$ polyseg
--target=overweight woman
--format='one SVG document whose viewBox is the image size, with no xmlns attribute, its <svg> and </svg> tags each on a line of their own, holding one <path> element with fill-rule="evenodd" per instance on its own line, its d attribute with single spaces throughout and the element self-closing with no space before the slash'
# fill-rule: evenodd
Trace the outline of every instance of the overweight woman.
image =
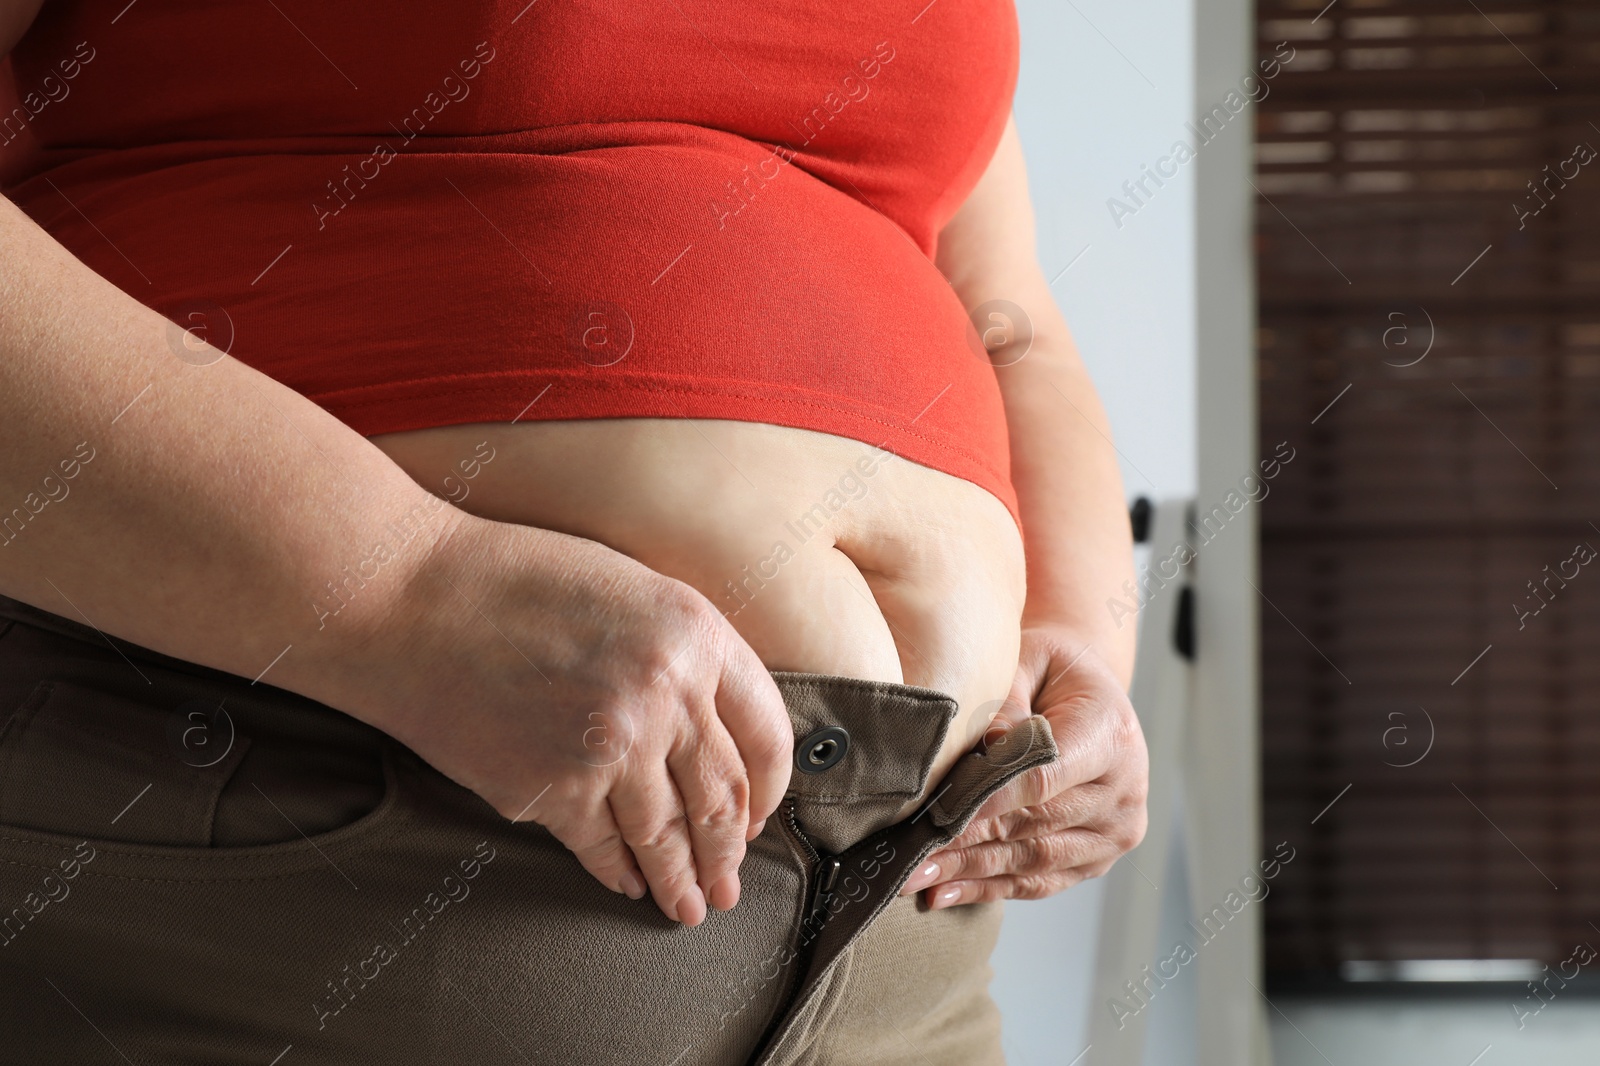
<svg viewBox="0 0 1600 1066">
<path fill-rule="evenodd" d="M 987 964 L 1005 898 L 1038 898 L 1105 871 L 1144 831 L 1145 749 L 1127 698 L 1133 638 L 1103 607 L 1131 575 L 1129 529 L 1105 419 L 1036 260 L 1022 152 L 1010 116 L 1019 45 L 1010 0 L 710 4 L 697 0 L 481 0 L 467 4 L 0 0 L 11 96 L 0 124 L 0 915 L 0 1023 L 8 1059 L 187 1063 L 1001 1063 Z"/>
</svg>

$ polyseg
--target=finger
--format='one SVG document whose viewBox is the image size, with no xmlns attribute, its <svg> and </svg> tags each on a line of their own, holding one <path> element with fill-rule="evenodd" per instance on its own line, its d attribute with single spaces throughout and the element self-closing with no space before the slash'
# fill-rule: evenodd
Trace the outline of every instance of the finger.
<svg viewBox="0 0 1600 1066">
<path fill-rule="evenodd" d="M 976 819 L 946 847 L 955 850 L 995 840 L 1005 840 L 1044 835 L 1072 828 L 1088 828 L 1103 831 L 1121 819 L 1121 799 L 1126 791 L 1111 783 L 1096 781 L 1070 788 L 1043 802 L 996 812 L 985 818 Z"/>
<path fill-rule="evenodd" d="M 990 878 L 954 882 L 928 890 L 927 903 L 930 909 L 944 909 L 949 907 L 1011 899 L 1024 900 L 1043 899 L 1090 879 L 1104 875 L 1109 865 L 1080 867 L 1038 875 L 1020 876 L 1003 875 Z"/>
<path fill-rule="evenodd" d="M 987 839 L 1000 835 L 999 822 L 1005 816 L 1043 805 L 1052 799 L 1067 787 L 1060 783 L 1066 778 L 1061 762 L 1057 761 L 1025 771 L 994 794 L 980 806 L 962 836 L 968 838 Z"/>
<path fill-rule="evenodd" d="M 1098 781 L 1117 767 L 1125 739 L 1117 715 L 1107 715 L 1096 699 L 1068 700 L 1040 712 L 1049 724 L 1059 753 L 1057 759 L 1026 772 L 1007 784 L 981 806 L 975 817 L 979 821 L 993 818 L 1004 813 L 1041 804 L 1069 789 Z"/>
<path fill-rule="evenodd" d="M 988 903 L 995 900 L 1043 900 L 1096 877 L 1104 877 L 1113 865 L 1107 862 L 1023 876 L 1012 876 L 1008 874 L 976 880 L 953 882 L 956 892 L 947 894 L 942 906 L 962 906 L 969 903 Z M 943 891 L 946 885 L 928 889 L 928 905 L 933 906 L 935 894 Z"/>
<path fill-rule="evenodd" d="M 1103 833 L 1089 829 L 1070 829 L 1041 836 L 1009 841 L 993 842 L 954 851 L 943 852 L 931 858 L 940 868 L 940 873 L 927 885 L 932 886 L 959 881 L 985 879 L 1004 875 L 1031 876 L 1114 860 L 1123 850 Z"/>
<path fill-rule="evenodd" d="M 762 822 L 776 810 L 788 787 L 793 757 L 794 738 L 792 723 L 773 678 L 746 643 L 735 633 L 730 638 L 738 643 L 725 664 L 716 695 L 716 712 L 742 759 L 748 786 L 748 815 L 751 823 Z M 753 839 L 755 833 L 748 833 L 746 839 Z"/>
<path fill-rule="evenodd" d="M 928 890 L 926 905 L 933 910 L 966 905 L 1011 899 L 1026 900 L 1042 899 L 1071 887 L 1099 874 L 1079 868 L 1039 877 L 1020 877 L 1002 876 L 977 880 L 953 882 Z"/>
<path fill-rule="evenodd" d="M 584 867 L 602 884 L 635 900 L 642 899 L 646 891 L 646 883 L 639 871 L 632 852 L 625 842 L 608 805 L 602 800 L 592 805 L 574 821 L 541 822 L 555 837 L 573 853 Z"/>
<path fill-rule="evenodd" d="M 678 744 L 669 754 L 666 763 L 682 801 L 691 845 L 698 884 L 707 902 L 719 910 L 729 910 L 736 904 L 739 894 L 738 867 L 745 853 L 745 834 L 749 825 L 748 810 L 749 788 L 740 754 L 719 721 L 713 720 L 698 736 Z"/>
<path fill-rule="evenodd" d="M 698 887 L 688 829 L 680 800 L 662 765 L 647 774 L 629 776 L 619 780 L 612 790 L 608 802 L 622 837 L 631 850 L 659 907 L 668 917 L 691 926 L 699 924 L 705 916 L 704 897 Z"/>
<path fill-rule="evenodd" d="M 1010 898 L 1008 878 L 999 877 L 980 881 L 962 881 L 950 882 L 928 890 L 926 903 L 929 909 L 934 910 L 969 904 Z"/>
<path fill-rule="evenodd" d="M 932 856 L 919 867 L 901 888 L 898 894 L 902 896 L 913 894 L 931 885 L 939 883 L 944 877 L 941 861 L 941 853 Z"/>
</svg>

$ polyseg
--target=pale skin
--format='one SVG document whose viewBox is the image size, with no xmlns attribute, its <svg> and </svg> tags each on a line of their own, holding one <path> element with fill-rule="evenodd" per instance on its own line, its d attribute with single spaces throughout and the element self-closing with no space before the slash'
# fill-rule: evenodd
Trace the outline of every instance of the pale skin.
<svg viewBox="0 0 1600 1066">
<path fill-rule="evenodd" d="M 1132 573 L 1126 515 L 1105 419 L 1035 259 L 1021 147 L 1010 126 L 984 178 L 942 236 L 938 265 L 968 308 L 998 296 L 1027 308 L 1036 338 L 1023 361 L 999 369 L 1028 549 L 1001 503 L 974 484 L 898 459 L 873 475 L 869 489 L 742 611 L 716 598 L 778 516 L 794 515 L 862 452 L 861 443 L 787 427 L 679 420 L 446 427 L 367 440 L 306 399 L 218 351 L 199 358 L 165 319 L 90 271 L 6 201 L 0 213 L 0 512 L 23 505 L 84 441 L 94 449 L 64 497 L 38 510 L 0 549 L 0 592 L 160 651 L 303 693 L 387 731 L 506 816 L 545 824 L 607 888 L 642 898 L 689 926 L 738 902 L 738 862 L 787 787 L 794 736 L 768 669 L 791 669 L 926 684 L 956 695 L 962 714 L 935 768 L 946 770 L 1006 699 L 1001 724 L 1032 711 L 1048 715 L 1064 756 L 999 794 L 921 883 L 935 905 L 1050 893 L 1106 868 L 1143 835 L 1144 749 L 1124 692 L 1132 664 L 1132 627 L 1118 631 L 1103 607 Z M 310 609 L 316 593 L 409 515 L 420 530 L 334 618 Z M 0 51 L 8 50 L 37 11 L 38 0 L 0 0 Z M 495 451 L 463 497 L 443 482 L 482 442 Z M 629 738 L 626 756 L 609 763 L 590 744 L 596 721 Z"/>
</svg>

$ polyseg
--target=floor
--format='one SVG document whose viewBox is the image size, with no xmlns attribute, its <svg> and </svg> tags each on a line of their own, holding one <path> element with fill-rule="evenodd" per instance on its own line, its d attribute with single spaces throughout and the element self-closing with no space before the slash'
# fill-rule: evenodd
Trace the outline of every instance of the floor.
<svg viewBox="0 0 1600 1066">
<path fill-rule="evenodd" d="M 1274 997 L 1270 1017 L 1274 1066 L 1553 1066 L 1600 1062 L 1600 1002 L 1592 998 L 1557 998 L 1537 1013 L 1522 1017 L 1520 1030 L 1513 1002 L 1527 1009 L 1520 999 L 1464 998 L 1457 1000 L 1321 1000 Z"/>
</svg>

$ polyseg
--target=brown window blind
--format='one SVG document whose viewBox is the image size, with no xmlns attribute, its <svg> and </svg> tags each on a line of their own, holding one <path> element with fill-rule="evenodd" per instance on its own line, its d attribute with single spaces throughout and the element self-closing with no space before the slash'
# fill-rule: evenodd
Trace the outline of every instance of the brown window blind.
<svg viewBox="0 0 1600 1066">
<path fill-rule="evenodd" d="M 1442 0 L 1259 0 L 1260 56 L 1287 40 L 1295 51 L 1256 108 L 1260 454 L 1287 440 L 1298 452 L 1262 509 L 1263 776 L 1266 841 L 1289 840 L 1300 850 L 1266 901 L 1266 967 L 1275 982 L 1348 977 L 1364 963 L 1424 959 L 1567 959 L 1577 942 L 1600 939 L 1600 556 L 1600 456 L 1600 7 L 1590 3 Z"/>
</svg>

